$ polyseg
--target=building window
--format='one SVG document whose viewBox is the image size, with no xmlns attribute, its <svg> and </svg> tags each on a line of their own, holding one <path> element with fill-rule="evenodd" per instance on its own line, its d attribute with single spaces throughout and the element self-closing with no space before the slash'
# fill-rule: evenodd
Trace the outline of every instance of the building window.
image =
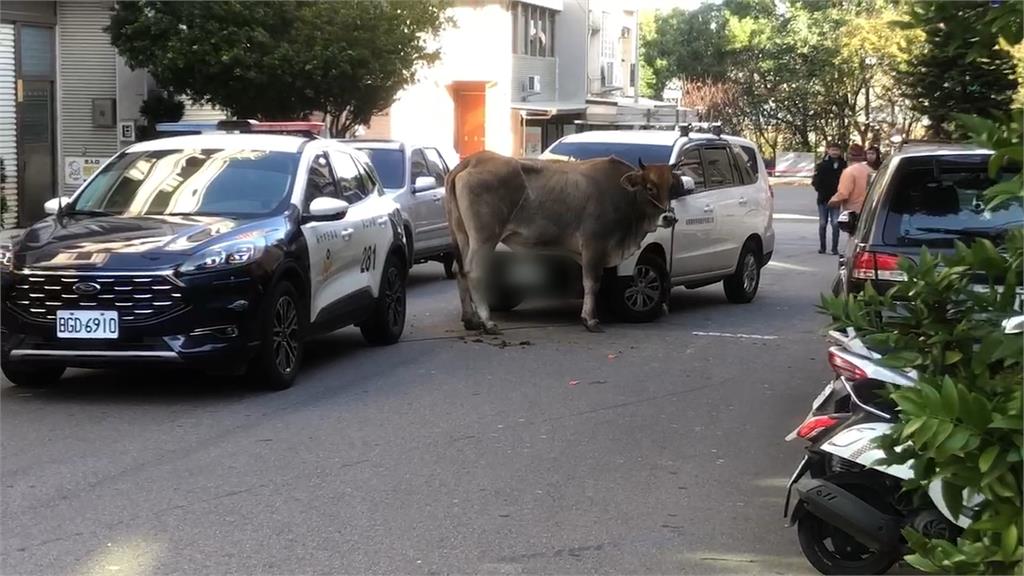
<svg viewBox="0 0 1024 576">
<path fill-rule="evenodd" d="M 512 21 L 513 53 L 538 57 L 554 58 L 555 54 L 554 40 L 555 36 L 555 27 L 557 12 L 553 10 L 521 2 L 512 2 L 510 10 Z"/>
<path fill-rule="evenodd" d="M 607 12 L 602 14 L 601 35 L 601 56 L 602 60 L 615 60 L 615 49 L 616 37 L 613 33 L 610 23 L 610 16 Z"/>
</svg>

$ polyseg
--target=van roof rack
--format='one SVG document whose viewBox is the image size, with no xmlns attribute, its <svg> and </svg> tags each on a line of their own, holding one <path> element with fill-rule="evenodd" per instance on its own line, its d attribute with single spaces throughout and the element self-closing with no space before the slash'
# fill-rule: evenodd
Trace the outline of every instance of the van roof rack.
<svg viewBox="0 0 1024 576">
<path fill-rule="evenodd" d="M 193 135 L 209 133 L 251 133 L 292 135 L 308 138 L 322 138 L 325 132 L 325 124 L 321 122 L 292 121 L 280 122 L 261 122 L 249 119 L 234 120 L 204 121 L 173 122 L 159 123 L 155 125 L 156 132 L 164 136 Z"/>
</svg>

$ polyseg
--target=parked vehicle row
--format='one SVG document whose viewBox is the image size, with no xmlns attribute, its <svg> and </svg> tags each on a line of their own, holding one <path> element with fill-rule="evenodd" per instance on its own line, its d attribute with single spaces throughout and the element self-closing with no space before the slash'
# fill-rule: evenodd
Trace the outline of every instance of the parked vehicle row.
<svg viewBox="0 0 1024 576">
<path fill-rule="evenodd" d="M 128 147 L 109 160 L 74 195 L 52 199 L 45 207 L 48 217 L 26 230 L 14 246 L 0 246 L 0 285 L 4 307 L 0 363 L 7 378 L 18 385 L 45 385 L 59 379 L 67 367 L 109 367 L 169 363 L 251 375 L 251 380 L 273 390 L 291 386 L 302 363 L 304 338 L 355 323 L 371 344 L 397 342 L 405 328 L 406 276 L 412 265 L 430 260 L 442 261 L 450 278 L 456 262 L 444 207 L 445 181 L 452 167 L 453 152 L 438 146 L 375 140 L 340 141 L 322 138 L 323 124 L 304 122 L 261 123 L 243 120 L 214 123 L 173 123 L 157 125 L 159 138 Z M 667 131 L 589 132 L 561 139 L 548 150 L 545 157 L 583 159 L 613 155 L 652 164 L 674 164 L 687 190 L 671 203 L 679 223 L 649 235 L 638 253 L 607 274 L 601 294 L 626 321 L 651 321 L 660 314 L 672 286 L 696 287 L 722 281 L 730 301 L 752 301 L 774 246 L 771 191 L 761 156 L 750 141 L 728 136 Z M 529 272 L 497 265 L 493 281 L 496 309 L 510 309 L 529 295 Z"/>
</svg>

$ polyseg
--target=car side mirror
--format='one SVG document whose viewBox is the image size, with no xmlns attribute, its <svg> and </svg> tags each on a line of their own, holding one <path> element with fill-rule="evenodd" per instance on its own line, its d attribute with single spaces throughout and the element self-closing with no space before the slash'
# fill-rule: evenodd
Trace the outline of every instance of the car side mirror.
<svg viewBox="0 0 1024 576">
<path fill-rule="evenodd" d="M 437 179 L 432 176 L 420 176 L 416 178 L 413 187 L 413 192 L 419 192 L 433 189 L 438 187 Z"/>
<path fill-rule="evenodd" d="M 71 196 L 62 196 L 45 201 L 43 206 L 44 212 L 48 215 L 53 215 L 57 213 L 61 207 L 68 204 L 71 200 Z"/>
<path fill-rule="evenodd" d="M 858 221 L 858 213 L 848 210 L 842 212 L 837 219 L 837 224 L 840 230 L 851 235 L 855 232 Z"/>
<path fill-rule="evenodd" d="M 306 219 L 309 221 L 328 221 L 341 220 L 346 216 L 350 206 L 348 202 L 335 198 L 327 196 L 321 196 L 316 198 L 310 203 Z"/>
<path fill-rule="evenodd" d="M 692 194 L 696 192 L 696 187 L 695 182 L 692 177 L 686 176 L 680 176 L 681 185 L 682 189 L 682 196 L 687 196 Z"/>
</svg>

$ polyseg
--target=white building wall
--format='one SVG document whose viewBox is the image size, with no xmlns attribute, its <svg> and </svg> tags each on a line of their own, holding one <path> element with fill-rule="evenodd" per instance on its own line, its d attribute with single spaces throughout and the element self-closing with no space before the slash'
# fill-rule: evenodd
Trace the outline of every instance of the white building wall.
<svg viewBox="0 0 1024 576">
<path fill-rule="evenodd" d="M 558 15 L 556 23 L 555 48 L 557 63 L 558 93 L 557 100 L 564 102 L 583 102 L 587 94 L 587 65 L 589 41 L 588 17 L 589 7 L 589 0 L 572 0 L 564 4 L 563 11 Z"/>
<path fill-rule="evenodd" d="M 456 22 L 438 38 L 443 56 L 434 66 L 420 73 L 418 82 L 402 91 L 390 109 L 390 134 L 392 138 L 422 142 L 437 142 L 442 145 L 455 147 L 455 113 L 451 84 L 458 82 L 486 82 L 486 148 L 504 154 L 513 154 L 513 134 L 511 128 L 512 75 L 511 18 L 504 1 L 487 1 L 453 7 L 450 12 Z"/>
</svg>

